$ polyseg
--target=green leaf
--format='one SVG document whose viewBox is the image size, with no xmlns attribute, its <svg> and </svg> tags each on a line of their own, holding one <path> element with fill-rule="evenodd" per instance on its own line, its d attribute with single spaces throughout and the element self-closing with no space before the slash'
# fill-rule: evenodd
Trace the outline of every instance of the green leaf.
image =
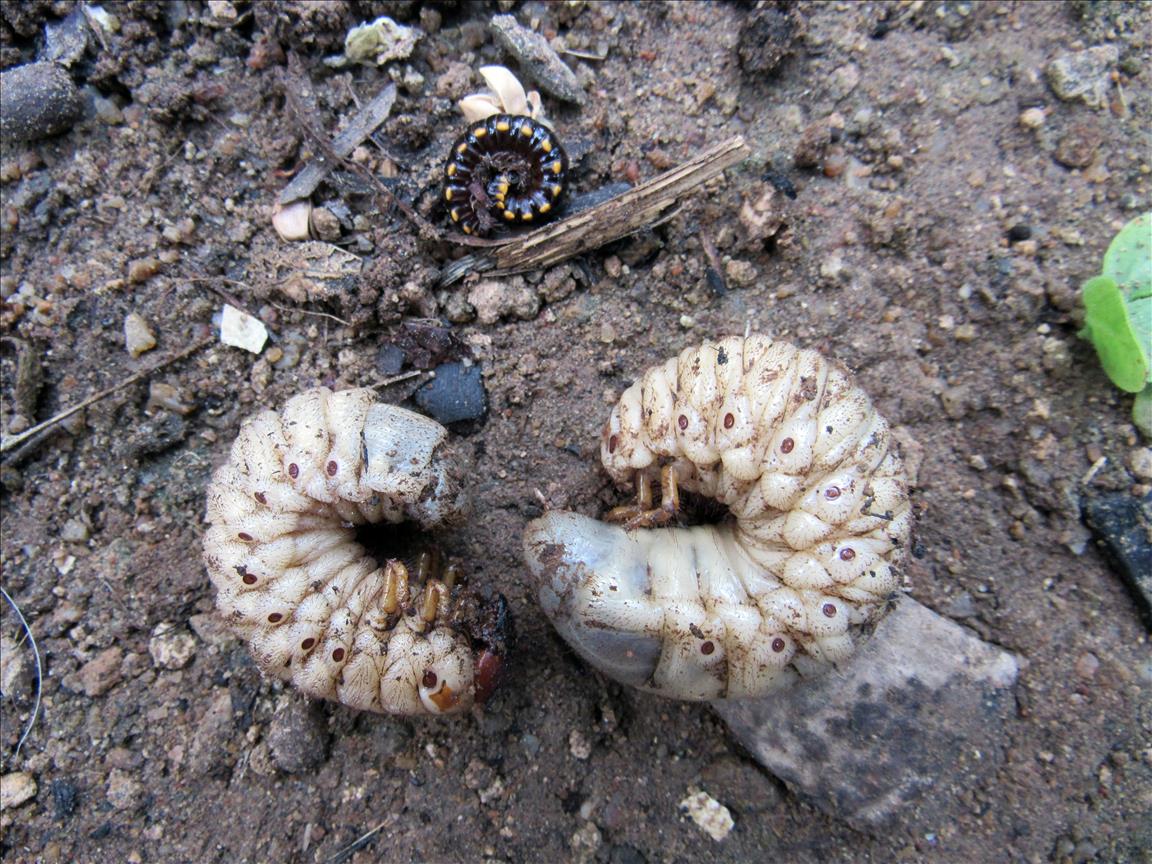
<svg viewBox="0 0 1152 864">
<path fill-rule="evenodd" d="M 1126 392 L 1139 393 L 1149 379 L 1149 353 L 1143 345 L 1148 342 L 1147 314 L 1152 308 L 1146 305 L 1148 301 L 1141 301 L 1139 311 L 1146 315 L 1141 325 L 1145 332 L 1142 339 L 1138 334 L 1129 313 L 1129 306 L 1115 280 L 1108 275 L 1096 276 L 1083 285 L 1083 296 L 1086 313 L 1084 335 L 1094 344 L 1102 366 L 1114 384 Z"/>
<path fill-rule="evenodd" d="M 1147 440 L 1152 440 L 1152 384 L 1148 384 L 1141 392 L 1137 394 L 1134 402 L 1132 415 L 1134 423 Z"/>
<path fill-rule="evenodd" d="M 1104 256 L 1101 275 L 1112 277 L 1128 301 L 1152 296 L 1152 213 L 1146 213 L 1129 222 L 1114 238 Z"/>
</svg>

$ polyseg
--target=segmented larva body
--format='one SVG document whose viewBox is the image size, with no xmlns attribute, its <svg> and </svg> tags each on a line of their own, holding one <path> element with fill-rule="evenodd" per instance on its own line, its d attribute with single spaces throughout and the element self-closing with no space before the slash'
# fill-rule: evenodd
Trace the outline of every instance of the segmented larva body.
<svg viewBox="0 0 1152 864">
<path fill-rule="evenodd" d="M 455 713 L 466 709 L 490 689 L 500 662 L 485 646 L 473 647 L 475 633 L 445 584 L 430 579 L 419 598 L 409 591 L 407 569 L 393 560 L 380 567 L 356 541 L 356 525 L 412 520 L 426 529 L 452 519 L 461 512 L 458 470 L 445 447 L 446 429 L 430 419 L 395 406 L 377 403 L 371 389 L 332 391 L 318 387 L 291 398 L 281 413 L 266 411 L 244 421 L 227 463 L 216 471 L 208 492 L 204 559 L 217 592 L 217 606 L 232 629 L 249 643 L 256 662 L 266 674 L 289 681 L 309 696 L 336 700 L 358 709 L 397 714 Z"/>
<path fill-rule="evenodd" d="M 618 483 L 658 476 L 727 506 L 729 519 L 713 526 L 627 529 L 557 510 L 529 524 L 525 538 L 525 557 L 537 581 L 541 604 L 559 631 L 584 658 L 621 682 L 671 697 L 696 700 L 758 696 L 849 657 L 861 628 L 879 618 L 903 582 L 896 568 L 906 551 L 911 524 L 907 484 L 888 426 L 842 364 L 760 335 L 707 342 L 651 369 L 623 394 L 602 431 L 601 460 Z"/>
</svg>

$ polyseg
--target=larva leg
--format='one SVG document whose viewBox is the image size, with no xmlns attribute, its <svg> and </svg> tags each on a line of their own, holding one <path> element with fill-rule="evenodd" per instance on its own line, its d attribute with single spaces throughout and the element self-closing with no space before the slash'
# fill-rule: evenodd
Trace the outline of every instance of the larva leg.
<svg viewBox="0 0 1152 864">
<path fill-rule="evenodd" d="M 680 506 L 679 485 L 674 465 L 670 464 L 661 468 L 661 506 L 653 509 L 653 498 L 650 476 L 644 471 L 636 472 L 635 486 L 637 491 L 637 500 L 635 504 L 616 507 L 607 514 L 606 521 L 613 522 L 623 522 L 626 530 L 657 527 L 668 524 L 679 514 Z"/>
</svg>

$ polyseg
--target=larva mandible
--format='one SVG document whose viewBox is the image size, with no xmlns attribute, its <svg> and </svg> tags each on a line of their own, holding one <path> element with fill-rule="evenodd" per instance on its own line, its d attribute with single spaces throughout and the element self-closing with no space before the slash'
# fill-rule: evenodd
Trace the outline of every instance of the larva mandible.
<svg viewBox="0 0 1152 864">
<path fill-rule="evenodd" d="M 464 507 L 458 468 L 446 445 L 447 431 L 435 421 L 397 406 L 377 402 L 371 389 L 330 390 L 318 387 L 291 398 L 281 412 L 265 411 L 244 421 L 227 462 L 215 472 L 208 494 L 204 560 L 217 592 L 217 606 L 232 629 L 248 642 L 257 664 L 268 675 L 290 681 L 308 696 L 337 700 L 354 708 L 392 714 L 446 714 L 460 712 L 487 698 L 497 681 L 503 657 L 507 606 L 500 595 L 489 604 L 443 580 L 427 578 L 421 590 L 411 585 L 407 568 L 397 560 L 378 565 L 356 541 L 356 525 L 411 520 L 426 529 L 458 519 Z"/>
<path fill-rule="evenodd" d="M 703 343 L 652 369 L 624 392 L 602 431 L 601 459 L 616 482 L 636 481 L 640 502 L 610 513 L 623 527 L 556 510 L 530 523 L 524 537 L 525 559 L 534 576 L 541 605 L 563 637 L 589 662 L 620 682 L 670 697 L 693 700 L 753 697 L 778 689 L 852 655 L 855 636 L 886 611 L 888 598 L 903 586 L 897 569 L 908 545 L 911 523 L 907 484 L 888 426 L 845 367 L 814 352 L 756 335 Z M 696 527 L 659 527 L 676 511 L 680 488 L 726 505 L 727 521 Z M 658 478 L 663 484 L 663 505 L 651 510 L 651 487 Z"/>
</svg>

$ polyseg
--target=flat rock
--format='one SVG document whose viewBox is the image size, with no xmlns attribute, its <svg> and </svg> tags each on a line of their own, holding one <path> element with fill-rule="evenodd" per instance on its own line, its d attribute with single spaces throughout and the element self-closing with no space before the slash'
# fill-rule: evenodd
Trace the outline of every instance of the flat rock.
<svg viewBox="0 0 1152 864">
<path fill-rule="evenodd" d="M 1045 69 L 1045 74 L 1050 87 L 1057 97 L 1064 101 L 1080 100 L 1091 107 L 1099 108 L 1106 105 L 1112 84 L 1111 73 L 1119 59 L 1119 49 L 1113 45 L 1099 45 L 1081 51 L 1064 54 L 1053 60 Z"/>
<path fill-rule="evenodd" d="M 937 827 L 957 805 L 955 798 L 989 781 L 1002 762 L 1005 725 L 1015 711 L 1014 688 L 1019 667 L 1014 656 L 973 636 L 971 632 L 906 597 L 878 626 L 874 635 L 842 669 L 763 699 L 713 702 L 734 736 L 763 766 L 821 809 L 860 830 L 874 833 L 895 823 L 912 829 Z"/>
</svg>

